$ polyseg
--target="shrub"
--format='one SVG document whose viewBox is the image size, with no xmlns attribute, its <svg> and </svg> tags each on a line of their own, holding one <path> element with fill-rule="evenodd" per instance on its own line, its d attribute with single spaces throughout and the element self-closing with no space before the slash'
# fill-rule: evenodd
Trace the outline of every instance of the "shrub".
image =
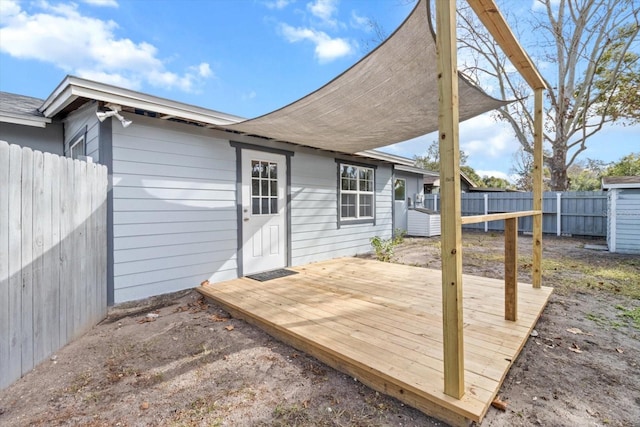
<svg viewBox="0 0 640 427">
<path fill-rule="evenodd" d="M 402 243 L 404 239 L 406 233 L 402 230 L 395 230 L 395 237 L 388 239 L 383 239 L 378 236 L 376 236 L 370 239 L 371 244 L 374 249 L 376 255 L 376 259 L 380 261 L 386 262 L 390 262 L 393 255 L 395 246 L 396 246 Z"/>
</svg>

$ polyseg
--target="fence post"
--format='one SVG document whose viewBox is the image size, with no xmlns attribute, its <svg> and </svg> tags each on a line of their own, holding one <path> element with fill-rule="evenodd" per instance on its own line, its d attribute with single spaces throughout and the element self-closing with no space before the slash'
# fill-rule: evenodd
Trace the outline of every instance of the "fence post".
<svg viewBox="0 0 640 427">
<path fill-rule="evenodd" d="M 561 236 L 561 201 L 562 193 L 558 192 L 557 194 L 556 192 L 557 212 L 557 236 Z"/>
<path fill-rule="evenodd" d="M 614 189 L 610 189 L 607 196 L 609 197 L 610 203 L 608 215 L 607 234 L 607 242 L 609 247 L 609 251 L 613 253 L 617 252 L 616 251 L 617 237 L 617 205 L 618 191 L 620 190 Z"/>
<path fill-rule="evenodd" d="M 488 198 L 489 194 L 487 193 L 486 193 L 482 196 L 484 196 L 484 214 L 487 215 L 488 215 Z M 488 221 L 485 221 L 484 224 L 484 229 L 485 233 L 488 232 Z"/>
</svg>

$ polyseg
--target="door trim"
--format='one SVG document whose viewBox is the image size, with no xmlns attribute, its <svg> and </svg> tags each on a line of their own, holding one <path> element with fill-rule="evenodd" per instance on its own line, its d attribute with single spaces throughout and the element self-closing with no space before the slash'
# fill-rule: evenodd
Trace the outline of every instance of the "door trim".
<svg viewBox="0 0 640 427">
<path fill-rule="evenodd" d="M 243 149 L 279 154 L 285 157 L 286 166 L 285 187 L 286 196 L 285 231 L 286 257 L 285 255 L 286 268 L 292 265 L 291 241 L 292 243 L 291 227 L 291 158 L 296 154 L 292 151 L 234 141 L 229 141 L 231 147 L 234 147 L 236 152 L 236 206 L 237 228 L 237 251 L 236 255 L 237 265 L 237 273 L 238 277 L 244 277 L 243 246 L 243 227 L 242 220 L 243 216 L 242 199 L 242 159 Z"/>
</svg>

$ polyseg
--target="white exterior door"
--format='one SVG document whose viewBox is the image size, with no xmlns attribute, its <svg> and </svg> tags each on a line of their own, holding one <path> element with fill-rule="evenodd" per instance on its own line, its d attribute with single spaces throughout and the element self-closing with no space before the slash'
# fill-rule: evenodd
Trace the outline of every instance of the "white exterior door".
<svg viewBox="0 0 640 427">
<path fill-rule="evenodd" d="M 398 229 L 407 232 L 408 208 L 407 203 L 406 184 L 406 180 L 402 178 L 396 178 L 394 184 L 394 229 Z"/>
<path fill-rule="evenodd" d="M 243 244 L 242 248 L 243 264 L 243 274 L 246 275 L 285 267 L 287 258 L 286 237 L 286 159 L 284 155 L 244 149 L 242 154 L 242 226 Z"/>
</svg>

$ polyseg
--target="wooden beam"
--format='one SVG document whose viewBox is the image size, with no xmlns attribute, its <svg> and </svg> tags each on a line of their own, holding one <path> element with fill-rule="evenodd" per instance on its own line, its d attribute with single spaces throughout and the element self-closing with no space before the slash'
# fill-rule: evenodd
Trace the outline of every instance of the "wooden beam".
<svg viewBox="0 0 640 427">
<path fill-rule="evenodd" d="M 461 225 L 471 224 L 489 221 L 503 220 L 511 218 L 514 218 L 530 216 L 537 216 L 543 213 L 540 211 L 533 210 L 529 211 L 520 211 L 478 215 L 462 216 L 461 219 Z"/>
<path fill-rule="evenodd" d="M 456 8 L 455 1 L 445 0 L 436 0 L 438 86 L 439 90 L 439 143 L 440 161 L 442 241 L 441 249 L 442 257 L 443 325 L 444 393 L 460 400 L 464 394 L 464 355 L 463 336 L 461 222 L 460 172 L 459 167 L 460 158 L 459 147 L 459 108 L 457 70 L 456 24 Z"/>
<path fill-rule="evenodd" d="M 545 89 L 546 85 L 544 81 L 529 57 L 517 40 L 503 16 L 499 10 L 494 0 L 467 0 L 471 7 L 514 66 L 533 89 Z"/>
<path fill-rule="evenodd" d="M 517 321 L 517 265 L 518 259 L 517 236 L 518 227 L 517 218 L 509 218 L 505 220 L 505 309 L 505 319 L 511 321 Z"/>
<path fill-rule="evenodd" d="M 534 89 L 534 154 L 533 183 L 533 210 L 542 211 L 543 163 L 543 89 Z M 542 272 L 541 268 L 542 256 L 542 215 L 537 215 L 533 217 L 533 253 L 532 280 L 534 288 L 541 288 Z"/>
</svg>

